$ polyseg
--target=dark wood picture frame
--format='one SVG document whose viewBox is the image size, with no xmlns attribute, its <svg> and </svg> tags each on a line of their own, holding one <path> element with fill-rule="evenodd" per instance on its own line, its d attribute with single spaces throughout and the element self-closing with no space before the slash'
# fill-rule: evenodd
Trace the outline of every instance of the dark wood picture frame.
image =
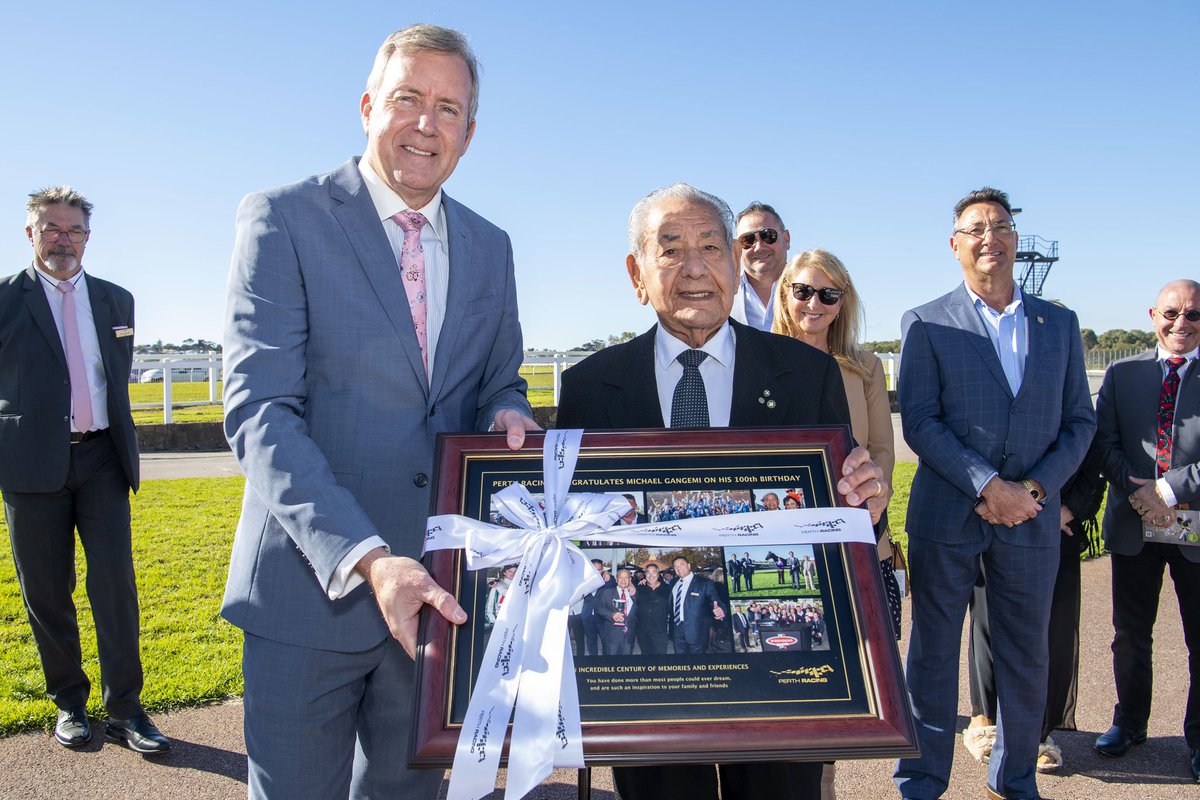
<svg viewBox="0 0 1200 800">
<path fill-rule="evenodd" d="M 744 716 L 721 703 L 705 702 L 701 713 L 687 708 L 686 689 L 676 691 L 683 711 L 671 710 L 671 718 L 636 718 L 637 703 L 615 701 L 610 710 L 622 719 L 583 720 L 584 752 L 589 766 L 676 762 L 681 763 L 899 757 L 917 755 L 916 736 L 874 546 L 854 543 L 816 546 L 831 555 L 825 560 L 838 582 L 843 599 L 836 619 L 830 614 L 830 630 L 845 656 L 845 672 L 859 676 L 844 700 L 854 707 L 844 714 L 835 699 L 805 710 L 798 701 L 783 711 Z M 781 464 L 807 457 L 816 506 L 844 505 L 834 487 L 851 442 L 845 425 L 807 428 L 585 431 L 572 491 L 622 491 L 579 484 L 590 464 L 651 465 L 638 474 L 655 474 L 667 463 L 669 474 L 740 476 L 712 479 L 721 485 L 757 480 L 745 474 L 749 465 Z M 410 766 L 449 767 L 453 758 L 462 723 L 452 721 L 452 709 L 464 710 L 473 680 L 472 659 L 483 656 L 468 630 L 473 620 L 458 628 L 426 609 L 421 618 Z M 512 471 L 541 478 L 543 433 L 530 433 L 522 451 L 508 451 L 503 434 L 440 435 L 438 439 L 433 514 L 481 515 L 481 474 L 502 475 Z M 435 551 L 423 560 L 435 580 L 462 601 L 471 616 L 481 605 L 462 556 L 459 551 Z M 722 653 L 720 661 L 741 663 L 755 658 L 751 653 Z M 779 467 L 762 466 L 763 485 L 774 485 L 769 473 Z M 768 704 L 760 700 L 747 705 L 757 709 Z M 581 708 L 588 706 L 581 684 Z M 645 693 L 627 695 L 638 701 Z"/>
</svg>

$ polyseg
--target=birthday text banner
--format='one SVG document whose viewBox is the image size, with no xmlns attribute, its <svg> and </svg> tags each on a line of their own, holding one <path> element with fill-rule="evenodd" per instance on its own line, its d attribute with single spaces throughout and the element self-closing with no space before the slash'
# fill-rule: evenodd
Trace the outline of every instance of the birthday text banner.
<svg viewBox="0 0 1200 800">
<path fill-rule="evenodd" d="M 540 504 L 521 483 L 510 484 L 491 497 L 500 514 L 518 529 L 490 524 L 455 514 L 429 517 L 424 550 L 463 549 L 471 571 L 518 561 L 518 569 L 488 640 L 455 753 L 448 800 L 477 800 L 493 791 L 509 719 L 513 724 L 505 799 L 522 799 L 555 769 L 584 767 L 578 692 L 567 628 L 569 607 L 603 585 L 602 579 L 574 542 L 598 541 L 661 547 L 861 543 L 874 546 L 875 539 L 868 511 L 854 508 L 778 510 L 612 527 L 630 508 L 623 496 L 568 492 L 582 441 L 583 430 L 547 430 L 543 453 L 544 495 Z"/>
</svg>

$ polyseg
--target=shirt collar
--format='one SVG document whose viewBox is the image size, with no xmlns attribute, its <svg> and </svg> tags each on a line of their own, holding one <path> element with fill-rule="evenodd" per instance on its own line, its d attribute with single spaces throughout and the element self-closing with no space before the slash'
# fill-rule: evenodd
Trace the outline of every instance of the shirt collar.
<svg viewBox="0 0 1200 800">
<path fill-rule="evenodd" d="M 1021 308 L 1023 304 L 1023 294 L 1020 286 L 1014 286 L 1014 296 L 1012 302 L 1000 312 L 992 308 L 964 282 L 964 286 L 968 294 L 971 298 L 976 308 L 997 317 L 1007 315 L 1015 314 L 1018 308 Z"/>
<path fill-rule="evenodd" d="M 1179 357 L 1174 353 L 1164 350 L 1160 345 L 1156 345 L 1156 360 L 1160 362 L 1164 362 L 1169 358 Z M 1182 355 L 1189 362 L 1197 358 L 1200 353 L 1200 347 Z"/>
<path fill-rule="evenodd" d="M 733 362 L 736 345 L 732 328 L 727 320 L 718 331 L 703 345 L 699 348 L 724 367 L 728 368 Z M 659 324 L 657 328 L 655 340 L 655 353 L 659 368 L 665 370 L 672 364 L 683 351 L 691 349 L 689 345 L 676 337 Z"/>
<path fill-rule="evenodd" d="M 62 282 L 40 269 L 39 269 L 35 263 L 34 268 L 35 273 L 53 289 L 57 289 L 58 285 Z M 67 281 L 79 289 L 84 277 L 84 271 L 82 266 L 79 271 Z"/>
<path fill-rule="evenodd" d="M 442 242 L 446 241 L 445 230 L 446 226 L 442 206 L 442 191 L 440 187 L 428 204 L 421 208 L 414 209 L 409 207 L 397 193 L 384 183 L 371 166 L 365 153 L 358 161 L 358 169 L 363 179 L 380 220 L 386 220 L 403 211 L 415 211 L 422 214 L 427 220 L 434 235 Z"/>
</svg>

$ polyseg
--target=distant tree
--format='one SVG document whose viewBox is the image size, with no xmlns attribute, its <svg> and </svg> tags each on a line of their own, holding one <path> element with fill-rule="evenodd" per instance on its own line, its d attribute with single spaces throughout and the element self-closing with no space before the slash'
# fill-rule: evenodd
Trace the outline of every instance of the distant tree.
<svg viewBox="0 0 1200 800">
<path fill-rule="evenodd" d="M 1156 341 L 1155 335 L 1147 331 L 1135 330 L 1113 329 L 1100 334 L 1097 338 L 1097 346 L 1101 349 L 1147 349 L 1153 347 Z"/>
<path fill-rule="evenodd" d="M 603 349 L 606 345 L 603 339 L 593 339 L 573 349 L 586 352 L 594 352 Z"/>
<path fill-rule="evenodd" d="M 1081 328 L 1081 334 L 1084 350 L 1089 351 L 1096 348 L 1099 342 L 1096 334 L 1094 330 L 1089 328 Z"/>
<path fill-rule="evenodd" d="M 636 332 L 630 331 L 626 331 L 616 335 L 610 335 L 607 339 L 607 346 L 610 346 L 622 343 L 633 339 L 638 335 Z"/>
<path fill-rule="evenodd" d="M 860 348 L 866 352 L 881 353 L 899 353 L 901 348 L 901 341 L 897 339 L 895 340 L 872 341 L 860 343 Z"/>
</svg>

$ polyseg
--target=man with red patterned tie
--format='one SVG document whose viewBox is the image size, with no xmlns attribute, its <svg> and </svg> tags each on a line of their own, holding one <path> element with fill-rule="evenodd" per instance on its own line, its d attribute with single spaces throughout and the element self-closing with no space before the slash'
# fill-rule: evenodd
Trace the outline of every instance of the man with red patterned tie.
<svg viewBox="0 0 1200 800">
<path fill-rule="evenodd" d="M 91 203 L 67 185 L 30 193 L 25 232 L 34 252 L 31 267 L 0 282 L 0 484 L 18 578 L 50 697 L 58 708 L 55 737 L 62 746 L 77 749 L 92 738 L 87 706 L 91 686 L 81 663 L 81 644 L 74 603 L 76 529 L 87 560 L 86 586 L 96 630 L 104 706 L 110 716 L 105 734 L 146 755 L 169 751 L 170 743 L 145 716 L 139 700 L 144 678 L 139 653 L 139 618 L 131 539 L 130 492 L 139 486 L 138 452 L 127 387 L 133 355 L 134 301 L 129 291 L 84 271 L 81 261 L 90 238 Z"/>
<path fill-rule="evenodd" d="M 1190 682 L 1183 732 L 1189 748 L 1191 777 L 1200 782 L 1200 687 L 1197 682 L 1200 661 L 1200 546 L 1176 535 L 1179 544 L 1168 542 L 1162 531 L 1177 528 L 1178 510 L 1186 510 L 1200 499 L 1200 372 L 1195 363 L 1200 345 L 1200 283 L 1180 279 L 1164 286 L 1149 313 L 1159 342 L 1155 350 L 1114 363 L 1107 372 L 1097 401 L 1098 428 L 1095 445 L 1103 460 L 1103 472 L 1111 484 L 1102 532 L 1112 556 L 1113 620 L 1116 634 L 1112 648 L 1117 698 L 1112 728 L 1095 740 L 1096 751 L 1116 758 L 1146 739 L 1152 687 L 1152 631 L 1156 617 L 1164 569 L 1169 566 L 1179 604 L 1189 655 L 1188 665 Z"/>
</svg>

